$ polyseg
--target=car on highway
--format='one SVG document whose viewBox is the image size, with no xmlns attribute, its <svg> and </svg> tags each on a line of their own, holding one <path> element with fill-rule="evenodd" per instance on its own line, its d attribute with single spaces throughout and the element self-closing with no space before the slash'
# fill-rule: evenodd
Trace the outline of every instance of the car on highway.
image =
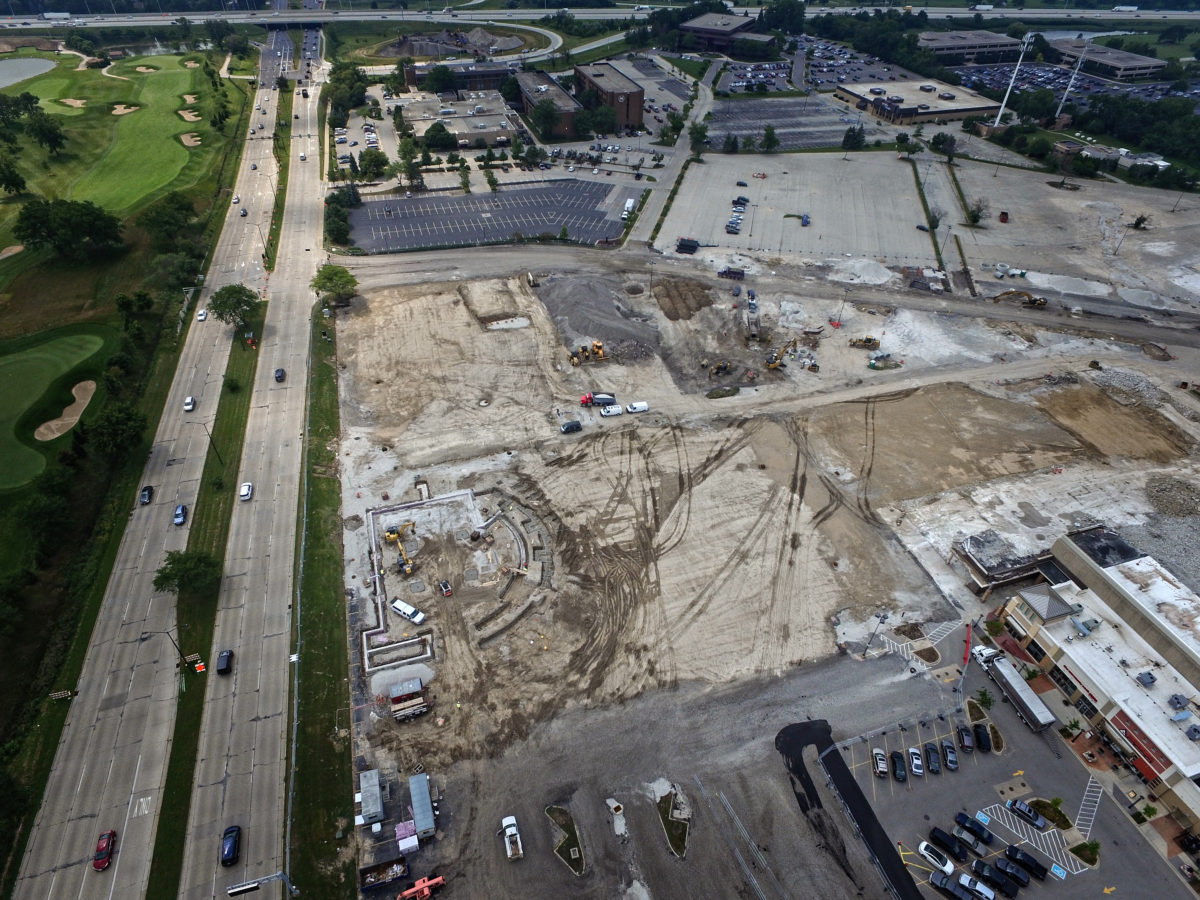
<svg viewBox="0 0 1200 900">
<path fill-rule="evenodd" d="M 924 751 L 926 768 L 930 774 L 940 774 L 941 770 L 941 766 L 939 754 L 937 746 L 932 742 L 926 742 L 923 747 Z"/>
<path fill-rule="evenodd" d="M 227 649 L 219 652 L 216 670 L 218 675 L 227 675 L 231 673 L 233 664 L 234 654 L 232 650 Z"/>
<path fill-rule="evenodd" d="M 252 498 L 253 490 L 253 486 L 251 482 L 246 482 L 241 484 L 239 492 L 239 498 L 243 501 L 248 501 Z"/>
<path fill-rule="evenodd" d="M 250 167 L 252 171 L 257 170 L 257 165 L 256 163 L 252 163 Z"/>
<path fill-rule="evenodd" d="M 196 401 L 194 396 L 189 395 L 185 397 L 183 408 L 185 412 L 192 412 L 196 407 Z"/>
<path fill-rule="evenodd" d="M 147 505 L 151 503 L 154 495 L 154 486 L 147 485 L 142 488 L 139 494 L 139 501 L 140 505 Z"/>
<path fill-rule="evenodd" d="M 941 741 L 941 751 L 945 768 L 950 771 L 955 771 L 959 768 L 957 753 L 952 742 L 947 739 Z"/>
<path fill-rule="evenodd" d="M 984 844 L 989 845 L 993 843 L 994 839 L 994 835 L 979 821 L 963 812 L 958 812 L 955 817 L 956 824 L 964 828 L 980 840 Z"/>
<path fill-rule="evenodd" d="M 240 211 L 239 216 L 242 217 L 247 217 L 248 213 L 247 209 L 243 208 Z"/>
<path fill-rule="evenodd" d="M 973 732 L 976 746 L 981 753 L 987 753 L 991 751 L 992 746 L 987 723 L 976 723 L 973 727 Z"/>
<path fill-rule="evenodd" d="M 1029 875 L 1026 870 L 1012 861 L 1004 857 L 997 857 L 992 860 L 992 865 L 1020 887 L 1028 886 L 1029 882 Z"/>
<path fill-rule="evenodd" d="M 438 585 L 441 596 L 446 597 L 452 596 L 453 592 L 452 586 L 448 580 L 441 580 Z"/>
<path fill-rule="evenodd" d="M 103 871 L 109 867 L 116 849 L 117 834 L 116 830 L 107 830 L 99 835 L 92 863 L 93 869 L 97 871 Z"/>
<path fill-rule="evenodd" d="M 173 524 L 180 527 L 186 523 L 188 511 L 188 507 L 184 504 L 180 504 L 175 507 L 173 518 Z"/>
<path fill-rule="evenodd" d="M 1020 865 L 1030 875 L 1039 880 L 1044 880 L 1048 871 L 1046 867 L 1028 852 L 1016 845 L 1009 845 L 1005 851 L 1005 857 L 1009 860 Z"/>
<path fill-rule="evenodd" d="M 907 780 L 907 775 L 906 766 L 903 754 L 898 751 L 892 751 L 890 754 L 890 761 L 893 778 L 900 783 L 905 783 Z"/>
<path fill-rule="evenodd" d="M 1046 819 L 1028 804 L 1021 800 L 1009 799 L 1006 803 L 1006 807 L 1015 815 L 1032 825 L 1039 830 L 1044 829 L 1047 825 Z"/>
<path fill-rule="evenodd" d="M 971 729 L 968 725 L 963 724 L 956 727 L 956 734 L 960 748 L 965 752 L 973 752 L 974 748 L 974 741 Z"/>
<path fill-rule="evenodd" d="M 197 313 L 197 321 L 202 322 L 206 321 L 208 313 L 206 309 L 200 309 Z"/>
<path fill-rule="evenodd" d="M 239 204 L 240 202 L 240 196 L 235 194 L 232 199 L 232 203 L 235 204 Z"/>
<path fill-rule="evenodd" d="M 917 777 L 924 777 L 924 769 L 920 749 L 911 746 L 908 750 L 909 763 L 913 775 Z"/>
<path fill-rule="evenodd" d="M 942 871 L 949 876 L 954 870 L 954 865 L 946 855 L 941 851 L 928 842 L 921 842 L 918 846 L 918 852 L 935 870 Z"/>
<path fill-rule="evenodd" d="M 982 881 L 1009 898 L 1016 897 L 1020 887 L 994 866 L 982 860 L 974 860 L 971 867 L 972 873 Z"/>
<path fill-rule="evenodd" d="M 241 827 L 236 825 L 226 827 L 222 835 L 220 849 L 220 864 L 227 867 L 236 864 L 240 855 Z"/>
<path fill-rule="evenodd" d="M 979 881 L 966 874 L 959 875 L 959 884 L 968 890 L 972 895 L 980 900 L 995 900 L 995 894 L 991 889 Z"/>
<path fill-rule="evenodd" d="M 281 383 L 285 380 L 286 376 L 286 371 L 282 368 L 276 368 L 274 371 L 274 379 L 277 383 Z"/>
<path fill-rule="evenodd" d="M 877 777 L 886 778 L 888 773 L 887 759 L 883 750 L 879 748 L 872 748 L 873 769 L 874 773 Z"/>
</svg>

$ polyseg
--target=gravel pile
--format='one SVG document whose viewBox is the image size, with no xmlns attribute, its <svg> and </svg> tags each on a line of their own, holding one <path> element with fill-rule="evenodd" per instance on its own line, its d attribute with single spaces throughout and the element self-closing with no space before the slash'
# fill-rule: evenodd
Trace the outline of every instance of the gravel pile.
<svg viewBox="0 0 1200 900">
<path fill-rule="evenodd" d="M 1162 393 L 1154 384 L 1144 377 L 1136 373 L 1121 370 L 1107 369 L 1096 374 L 1094 380 L 1096 384 L 1104 388 L 1116 400 L 1125 405 L 1145 404 L 1155 408 L 1162 403 Z"/>
<path fill-rule="evenodd" d="M 1158 560 L 1193 591 L 1200 593 L 1200 544 L 1197 540 L 1197 535 L 1200 531 L 1200 515 L 1175 516 L 1155 514 L 1142 526 L 1122 526 L 1121 535 L 1136 547 Z"/>
<path fill-rule="evenodd" d="M 1200 515 L 1200 490 L 1193 484 L 1171 476 L 1157 475 L 1148 479 L 1145 491 L 1147 498 L 1156 511 L 1164 516 L 1179 517 Z"/>
</svg>

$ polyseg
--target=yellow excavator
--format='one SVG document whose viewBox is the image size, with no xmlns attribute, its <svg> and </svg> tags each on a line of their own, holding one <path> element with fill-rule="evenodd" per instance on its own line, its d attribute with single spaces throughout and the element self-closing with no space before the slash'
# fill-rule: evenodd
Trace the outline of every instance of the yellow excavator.
<svg viewBox="0 0 1200 900">
<path fill-rule="evenodd" d="M 1015 290 L 1007 290 L 993 297 L 993 302 L 998 303 L 1007 299 L 1020 299 L 1023 306 L 1039 308 L 1047 306 L 1047 299 L 1043 297 L 1035 297 L 1027 291 Z"/>
<path fill-rule="evenodd" d="M 396 543 L 399 552 L 398 567 L 402 574 L 409 575 L 413 574 L 414 564 L 403 547 L 402 538 L 406 531 L 410 529 L 415 529 L 415 522 L 411 521 L 398 526 L 389 527 L 384 533 L 385 541 Z"/>
<path fill-rule="evenodd" d="M 765 361 L 765 368 L 769 370 L 774 370 L 785 365 L 784 361 L 786 356 L 797 349 L 799 344 L 798 338 L 794 337 L 779 350 L 772 352 Z"/>
<path fill-rule="evenodd" d="M 716 376 L 726 374 L 730 369 L 730 363 L 726 360 L 722 360 L 710 368 L 708 375 L 710 379 Z"/>
<path fill-rule="evenodd" d="M 849 346 L 853 348 L 876 350 L 880 348 L 880 340 L 870 335 L 860 338 L 850 339 Z"/>
<path fill-rule="evenodd" d="M 595 361 L 597 362 L 606 361 L 608 357 L 605 352 L 603 342 L 594 339 L 589 347 L 586 345 L 581 345 L 577 351 L 572 351 L 570 355 L 570 361 L 573 366 L 577 366 L 586 361 Z"/>
</svg>

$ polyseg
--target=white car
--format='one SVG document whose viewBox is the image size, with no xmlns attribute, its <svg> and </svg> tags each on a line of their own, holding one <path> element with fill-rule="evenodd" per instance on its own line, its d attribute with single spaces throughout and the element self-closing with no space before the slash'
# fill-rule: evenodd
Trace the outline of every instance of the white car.
<svg viewBox="0 0 1200 900">
<path fill-rule="evenodd" d="M 954 870 L 954 866 L 947 856 L 938 849 L 927 842 L 921 842 L 918 847 L 918 853 L 936 870 L 941 871 L 947 875 L 951 875 Z"/>
<path fill-rule="evenodd" d="M 197 313 L 197 321 L 201 322 L 206 321 L 207 317 L 207 309 L 200 309 Z"/>
<path fill-rule="evenodd" d="M 604 417 L 620 416 L 623 412 L 622 407 L 618 404 L 604 406 L 600 410 L 600 415 Z"/>
<path fill-rule="evenodd" d="M 959 878 L 959 884 L 973 895 L 981 900 L 995 900 L 995 894 L 990 888 L 966 874 L 962 874 Z"/>
<path fill-rule="evenodd" d="M 568 166 L 568 172 L 574 172 L 575 170 L 575 166 L 571 165 L 572 166 Z"/>
<path fill-rule="evenodd" d="M 598 175 L 599 173 L 599 169 L 597 168 L 593 168 L 592 173 L 594 175 Z"/>
<path fill-rule="evenodd" d="M 235 194 L 232 199 L 232 204 L 236 204 L 240 203 L 240 196 Z"/>
<path fill-rule="evenodd" d="M 240 500 L 247 501 L 251 499 L 253 491 L 253 487 L 251 482 L 246 482 L 241 485 L 239 493 Z"/>
<path fill-rule="evenodd" d="M 924 773 L 923 763 L 921 753 L 919 749 L 915 747 L 909 747 L 908 752 L 911 773 L 915 776 L 923 777 Z"/>
<path fill-rule="evenodd" d="M 196 399 L 192 396 L 186 396 L 183 406 L 185 412 L 193 412 L 196 406 Z"/>
</svg>

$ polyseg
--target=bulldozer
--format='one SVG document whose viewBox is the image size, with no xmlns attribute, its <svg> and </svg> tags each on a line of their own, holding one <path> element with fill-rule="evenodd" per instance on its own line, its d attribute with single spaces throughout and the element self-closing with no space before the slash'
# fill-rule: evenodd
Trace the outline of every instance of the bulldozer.
<svg viewBox="0 0 1200 900">
<path fill-rule="evenodd" d="M 1033 308 L 1037 308 L 1046 307 L 1048 300 L 1044 297 L 1036 297 L 1025 291 L 1013 289 L 1004 291 L 994 297 L 992 302 L 997 303 L 1010 298 L 1015 299 L 1019 298 L 1023 306 Z"/>
<path fill-rule="evenodd" d="M 870 335 L 860 338 L 850 339 L 849 346 L 853 348 L 873 350 L 877 350 L 880 346 L 880 340 Z"/>
<path fill-rule="evenodd" d="M 797 349 L 799 343 L 798 338 L 793 337 L 790 341 L 783 346 L 780 350 L 772 352 L 765 361 L 765 368 L 768 370 L 774 370 L 784 366 L 785 357 Z"/>
<path fill-rule="evenodd" d="M 710 379 L 717 376 L 722 375 L 728 372 L 730 368 L 730 363 L 726 360 L 722 360 L 722 361 L 713 365 L 709 370 L 708 376 Z"/>
<path fill-rule="evenodd" d="M 593 340 L 590 347 L 585 344 L 580 346 L 577 351 L 572 351 L 570 355 L 570 361 L 573 366 L 579 366 L 582 362 L 593 361 L 599 362 L 605 361 L 609 358 L 605 352 L 603 342 L 597 340 Z"/>
</svg>

